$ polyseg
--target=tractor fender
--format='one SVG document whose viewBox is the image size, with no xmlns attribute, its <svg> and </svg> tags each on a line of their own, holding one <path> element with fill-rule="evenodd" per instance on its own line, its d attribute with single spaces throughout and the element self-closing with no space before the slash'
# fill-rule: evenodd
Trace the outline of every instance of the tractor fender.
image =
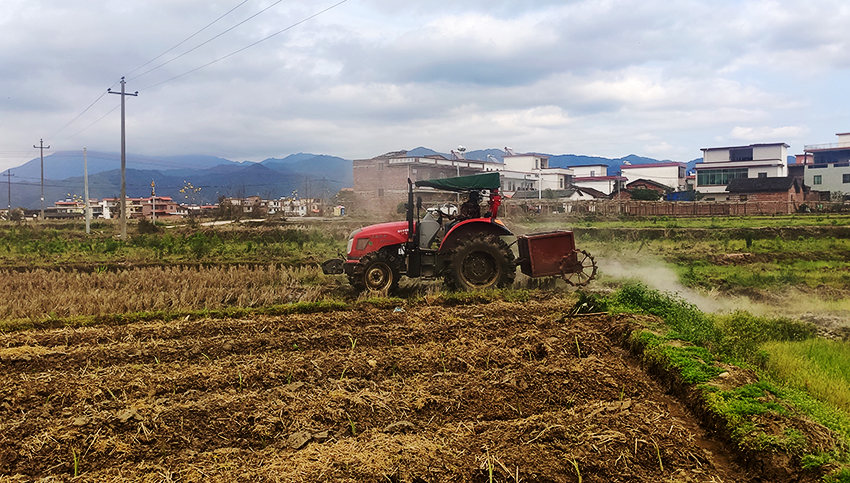
<svg viewBox="0 0 850 483">
<path fill-rule="evenodd" d="M 462 221 L 452 226 L 443 238 L 438 253 L 443 254 L 447 253 L 456 247 L 460 240 L 466 239 L 482 233 L 498 236 L 511 236 L 514 234 L 499 220 L 494 220 L 490 218 L 476 218 Z"/>
</svg>

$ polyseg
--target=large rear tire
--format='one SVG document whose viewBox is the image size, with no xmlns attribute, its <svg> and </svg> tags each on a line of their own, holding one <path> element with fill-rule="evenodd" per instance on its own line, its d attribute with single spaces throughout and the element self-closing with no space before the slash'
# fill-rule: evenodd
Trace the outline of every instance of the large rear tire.
<svg viewBox="0 0 850 483">
<path fill-rule="evenodd" d="M 444 267 L 444 282 L 452 289 L 469 291 L 508 287 L 513 283 L 515 276 L 514 256 L 509 246 L 499 236 L 484 234 L 480 234 L 462 241 L 448 254 Z"/>
<path fill-rule="evenodd" d="M 360 260 L 353 270 L 349 280 L 351 284 L 356 290 L 361 291 L 385 292 L 390 293 L 394 291 L 398 286 L 400 276 L 398 256 L 388 251 L 378 251 L 364 255 Z"/>
</svg>

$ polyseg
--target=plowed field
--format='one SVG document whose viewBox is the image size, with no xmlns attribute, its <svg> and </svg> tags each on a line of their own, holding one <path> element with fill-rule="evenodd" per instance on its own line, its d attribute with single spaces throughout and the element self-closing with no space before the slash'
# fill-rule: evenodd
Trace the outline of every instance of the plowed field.
<svg viewBox="0 0 850 483">
<path fill-rule="evenodd" d="M 0 334 L 0 480 L 13 481 L 48 479 L 82 481 L 194 481 L 577 482 L 744 482 L 757 480 L 739 469 L 723 446 L 706 435 L 682 403 L 667 394 L 617 343 L 625 320 L 601 316 L 566 317 L 574 299 L 556 297 L 521 303 L 500 302 L 452 307 L 424 305 L 402 309 L 365 307 L 332 313 L 243 319 L 201 319 Z"/>
</svg>

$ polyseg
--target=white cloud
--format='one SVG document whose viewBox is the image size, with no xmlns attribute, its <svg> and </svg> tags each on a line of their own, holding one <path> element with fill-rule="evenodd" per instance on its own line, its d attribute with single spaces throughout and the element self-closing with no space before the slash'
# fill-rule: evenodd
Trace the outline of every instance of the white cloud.
<svg viewBox="0 0 850 483">
<path fill-rule="evenodd" d="M 798 138 L 807 132 L 807 129 L 801 126 L 784 126 L 780 127 L 758 126 L 745 127 L 739 126 L 735 126 L 730 133 L 730 138 L 755 143 L 782 142 L 787 139 L 792 138 Z"/>
<path fill-rule="evenodd" d="M 80 116 L 83 110 L 127 73 L 129 91 L 141 90 L 138 98 L 128 99 L 128 148 L 143 155 L 202 153 L 256 161 L 306 150 L 353 158 L 424 145 L 444 151 L 461 143 L 472 149 L 511 145 L 527 151 L 613 156 L 635 154 L 685 160 L 697 157 L 701 147 L 730 142 L 786 142 L 798 149 L 807 144 L 831 141 L 834 133 L 850 130 L 846 120 L 850 57 L 846 26 L 850 21 L 850 7 L 838 0 L 734 0 L 681 2 L 608 0 L 510 2 L 506 0 L 431 1 L 352 0 L 266 41 L 195 72 L 189 72 L 292 25 L 333 4 L 296 0 L 279 4 L 234 30 L 142 77 L 135 77 L 273 4 L 275 0 L 250 0 L 194 39 L 142 69 L 136 69 L 237 5 L 239 0 L 150 0 L 146 2 L 30 0 L 8 0 L 0 12 L 0 109 L 4 121 L 0 136 L 0 170 L 22 163 L 21 154 L 42 136 L 56 150 L 87 147 L 109 152 L 118 150 L 118 115 L 116 111 L 95 123 L 118 103 L 118 96 L 106 95 Z"/>
</svg>

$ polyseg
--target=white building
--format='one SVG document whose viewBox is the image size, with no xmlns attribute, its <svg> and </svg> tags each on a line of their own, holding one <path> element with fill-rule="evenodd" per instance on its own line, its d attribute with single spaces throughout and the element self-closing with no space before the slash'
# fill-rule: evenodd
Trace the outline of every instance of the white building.
<svg viewBox="0 0 850 483">
<path fill-rule="evenodd" d="M 787 160 L 787 151 L 788 145 L 784 143 L 774 143 L 770 144 L 755 144 L 747 146 L 741 146 L 710 148 L 703 148 L 703 161 L 696 164 L 696 180 L 695 189 L 701 193 L 721 195 L 722 200 L 726 200 L 726 187 L 732 179 L 741 178 L 760 178 L 787 177 L 788 173 Z M 721 199 L 715 197 L 717 201 Z"/>
<path fill-rule="evenodd" d="M 563 190 L 570 186 L 573 175 L 573 170 L 568 168 L 549 168 L 549 156 L 538 154 L 516 154 L 506 148 L 507 153 L 503 158 L 504 164 L 501 172 L 502 182 L 502 189 L 510 194 L 517 191 L 531 190 L 535 191 L 554 190 Z"/>
<path fill-rule="evenodd" d="M 574 173 L 572 180 L 574 186 L 580 188 L 590 188 L 598 191 L 608 196 L 624 184 L 625 178 L 621 176 L 608 176 L 607 171 L 607 165 L 603 164 L 597 165 L 586 165 L 572 166 L 571 168 Z"/>
<path fill-rule="evenodd" d="M 664 185 L 674 190 L 686 190 L 686 164 L 678 162 L 663 162 L 661 163 L 638 164 L 634 165 L 628 164 L 621 165 L 621 175 L 626 178 L 629 182 L 641 179 L 648 180 Z"/>
<path fill-rule="evenodd" d="M 607 176 L 607 165 L 603 164 L 599 164 L 597 165 L 579 165 L 571 167 L 575 177 L 581 177 L 579 178 L 590 177 L 602 177 Z"/>
<path fill-rule="evenodd" d="M 805 146 L 806 159 L 811 159 L 811 163 L 805 164 L 804 184 L 813 190 L 822 192 L 839 193 L 843 195 L 850 194 L 850 133 L 838 133 L 838 143 L 810 145 Z"/>
</svg>

